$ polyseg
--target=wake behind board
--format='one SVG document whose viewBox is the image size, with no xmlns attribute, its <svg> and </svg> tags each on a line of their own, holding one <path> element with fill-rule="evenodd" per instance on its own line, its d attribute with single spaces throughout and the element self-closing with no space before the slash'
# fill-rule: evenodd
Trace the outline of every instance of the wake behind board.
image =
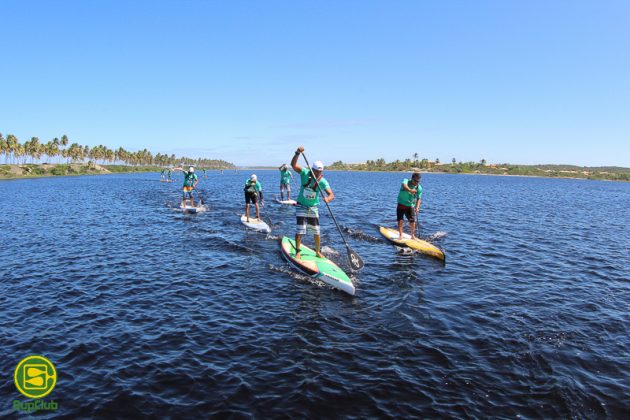
<svg viewBox="0 0 630 420">
<path fill-rule="evenodd" d="M 243 224 L 249 228 L 262 232 L 268 233 L 272 231 L 268 224 L 261 220 L 251 217 L 249 222 L 247 222 L 246 216 L 242 215 L 240 220 Z"/>
<path fill-rule="evenodd" d="M 296 201 L 292 199 L 284 200 L 280 200 L 276 198 L 276 202 L 283 205 L 289 205 L 294 206 L 298 203 Z"/>
<path fill-rule="evenodd" d="M 180 209 L 185 213 L 198 213 L 202 212 L 206 210 L 206 208 L 204 205 L 196 206 L 191 206 L 187 204 L 184 206 L 180 205 Z"/>
<path fill-rule="evenodd" d="M 410 234 L 403 233 L 403 239 L 400 241 L 398 231 L 390 228 L 380 227 L 379 230 L 382 235 L 392 243 L 397 246 L 410 248 L 424 254 L 438 259 L 445 262 L 445 256 L 442 250 L 429 242 L 419 239 L 411 239 Z"/>
<path fill-rule="evenodd" d="M 351 295 L 355 295 L 355 288 L 351 280 L 344 271 L 329 259 L 317 257 L 314 251 L 301 243 L 300 258 L 296 258 L 295 241 L 287 237 L 283 237 L 280 241 L 281 251 L 284 258 L 295 268 L 301 272 L 309 276 L 320 280 L 335 288 L 343 291 Z"/>
</svg>

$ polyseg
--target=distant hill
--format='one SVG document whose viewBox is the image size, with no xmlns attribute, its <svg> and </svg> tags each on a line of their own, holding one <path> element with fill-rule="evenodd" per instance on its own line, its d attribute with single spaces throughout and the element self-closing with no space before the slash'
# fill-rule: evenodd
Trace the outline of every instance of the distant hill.
<svg viewBox="0 0 630 420">
<path fill-rule="evenodd" d="M 416 160 L 407 159 L 403 161 L 398 160 L 387 163 L 382 158 L 375 161 L 369 160 L 365 163 L 346 164 L 340 161 L 332 163 L 327 169 L 332 170 L 375 171 L 385 171 L 410 172 L 414 171 L 429 172 L 476 174 L 505 175 L 553 177 L 576 178 L 621 181 L 630 181 L 630 168 L 620 167 L 583 167 L 574 165 L 556 164 L 530 165 L 521 165 L 505 163 L 497 164 L 491 164 L 472 162 L 457 162 L 445 163 L 433 162 L 426 159 Z"/>
</svg>

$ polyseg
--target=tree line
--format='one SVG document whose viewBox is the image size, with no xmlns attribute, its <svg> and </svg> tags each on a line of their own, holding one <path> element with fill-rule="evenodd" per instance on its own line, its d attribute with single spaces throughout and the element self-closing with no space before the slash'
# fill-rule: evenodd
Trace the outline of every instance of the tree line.
<svg viewBox="0 0 630 420">
<path fill-rule="evenodd" d="M 419 159 L 419 153 L 414 153 L 412 157 L 402 160 L 398 159 L 388 163 L 382 158 L 374 160 L 368 160 L 364 163 L 354 164 L 347 164 L 341 161 L 337 161 L 330 165 L 328 169 L 347 170 L 384 171 L 408 171 L 414 169 L 431 169 L 441 164 L 439 158 L 432 161 L 426 158 Z M 482 158 L 481 165 L 485 165 L 486 161 Z M 456 159 L 452 158 L 453 165 L 456 164 Z"/>
<path fill-rule="evenodd" d="M 158 153 L 154 155 L 146 149 L 135 152 L 128 151 L 121 147 L 114 150 L 102 145 L 92 147 L 74 142 L 70 143 L 68 136 L 64 135 L 59 138 L 55 138 L 43 144 L 38 137 L 33 137 L 22 144 L 15 135 L 10 134 L 5 138 L 0 132 L 0 155 L 4 155 L 5 164 L 26 164 L 30 158 L 30 163 L 86 163 L 86 160 L 94 163 L 105 164 L 143 165 L 172 166 L 179 165 L 183 162 L 209 168 L 234 168 L 233 164 L 223 160 L 200 158 L 178 157 L 173 154 L 169 155 Z"/>
<path fill-rule="evenodd" d="M 420 170 L 429 172 L 458 173 L 470 174 L 479 173 L 495 175 L 509 175 L 580 178 L 591 179 L 600 179 L 620 181 L 630 181 L 630 168 L 614 167 L 581 167 L 573 165 L 518 165 L 506 163 L 496 164 L 487 164 L 486 160 L 482 159 L 478 162 L 461 162 L 453 157 L 450 163 L 440 164 L 439 158 L 432 161 L 425 159 L 420 159 L 416 152 L 413 157 L 402 160 L 398 159 L 392 162 L 387 162 L 382 158 L 375 160 L 368 160 L 364 163 L 348 164 L 341 161 L 337 161 L 327 167 L 328 169 L 337 170 L 370 171 L 395 171 L 400 172 Z"/>
</svg>

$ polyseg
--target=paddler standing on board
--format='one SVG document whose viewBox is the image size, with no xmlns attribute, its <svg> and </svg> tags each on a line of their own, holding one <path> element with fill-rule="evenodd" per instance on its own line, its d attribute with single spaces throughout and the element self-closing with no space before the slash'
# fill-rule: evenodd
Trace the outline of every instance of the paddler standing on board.
<svg viewBox="0 0 630 420">
<path fill-rule="evenodd" d="M 287 200 L 291 200 L 291 189 L 290 185 L 292 177 L 292 173 L 289 170 L 288 165 L 284 164 L 279 167 L 280 173 L 280 201 L 285 200 L 283 199 L 285 189 L 287 193 Z"/>
<path fill-rule="evenodd" d="M 399 239 L 403 240 L 403 226 L 404 218 L 406 215 L 411 231 L 411 235 L 412 239 L 416 239 L 415 234 L 415 227 L 416 221 L 414 215 L 418 214 L 421 203 L 422 187 L 420 184 L 421 174 L 416 172 L 412 174 L 411 180 L 407 179 L 403 179 L 400 189 L 397 202 L 397 216 Z"/>
<path fill-rule="evenodd" d="M 181 205 L 184 208 L 186 204 L 187 195 L 190 199 L 191 207 L 195 207 L 194 200 L 193 191 L 196 187 L 198 183 L 198 178 L 196 174 L 193 166 L 190 166 L 188 171 L 184 171 L 182 167 L 174 168 L 173 171 L 182 171 L 184 176 L 183 188 L 182 189 L 183 193 L 183 197 Z"/>
<path fill-rule="evenodd" d="M 324 167 L 321 161 L 315 161 L 310 168 L 302 168 L 297 162 L 300 155 L 305 149 L 299 145 L 291 161 L 291 166 L 300 176 L 301 182 L 301 186 L 299 194 L 297 198 L 296 213 L 296 232 L 295 236 L 296 252 L 296 258 L 300 258 L 301 237 L 308 232 L 314 233 L 315 251 L 318 258 L 325 258 L 320 251 L 320 230 L 318 210 L 320 191 L 325 191 L 327 196 L 322 199 L 328 204 L 334 199 L 334 195 L 327 180 L 323 176 L 323 171 Z"/>
<path fill-rule="evenodd" d="M 259 209 L 259 202 L 258 198 L 260 197 L 260 201 L 262 206 L 264 207 L 264 201 L 262 187 L 261 183 L 257 180 L 257 176 L 253 173 L 245 183 L 244 190 L 245 195 L 246 211 L 246 220 L 249 224 L 250 220 L 250 203 L 253 203 L 255 205 L 256 215 L 256 219 L 260 220 Z"/>
</svg>

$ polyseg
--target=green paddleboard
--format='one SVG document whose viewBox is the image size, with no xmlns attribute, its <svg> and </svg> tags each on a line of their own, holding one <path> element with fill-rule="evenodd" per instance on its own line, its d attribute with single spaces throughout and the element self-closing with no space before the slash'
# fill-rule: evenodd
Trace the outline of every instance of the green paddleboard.
<svg viewBox="0 0 630 420">
<path fill-rule="evenodd" d="M 284 236 L 280 241 L 281 251 L 283 256 L 294 268 L 307 275 L 314 278 L 319 279 L 328 284 L 351 295 L 355 295 L 355 288 L 351 280 L 344 271 L 328 258 L 321 258 L 317 257 L 315 251 L 301 244 L 300 257 L 296 258 L 295 240 Z"/>
</svg>

